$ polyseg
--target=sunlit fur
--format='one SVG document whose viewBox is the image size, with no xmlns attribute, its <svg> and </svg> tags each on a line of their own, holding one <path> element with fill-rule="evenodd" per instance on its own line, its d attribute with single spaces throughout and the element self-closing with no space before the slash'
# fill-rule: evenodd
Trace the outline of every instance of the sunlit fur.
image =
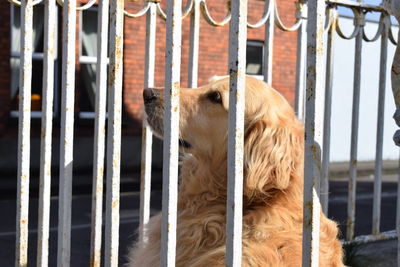
<svg viewBox="0 0 400 267">
<path fill-rule="evenodd" d="M 245 114 L 243 236 L 243 249 L 242 266 L 278 267 L 283 266 L 301 266 L 302 252 L 303 187 L 303 142 L 304 136 L 303 125 L 296 119 L 293 109 L 279 93 L 261 81 L 251 77 L 246 77 Z M 180 136 L 192 146 L 181 160 L 181 168 L 178 205 L 176 263 L 177 267 L 206 267 L 225 266 L 227 171 L 227 138 L 229 98 L 229 78 L 212 79 L 210 84 L 196 89 L 180 89 L 180 100 Z M 145 227 L 148 235 L 146 241 L 138 241 L 129 252 L 129 267 L 151 267 L 160 265 L 161 214 L 153 217 Z M 336 223 L 328 219 L 321 212 L 320 241 L 320 267 L 343 266 L 341 244 L 337 238 L 338 232 Z M 159 126 L 163 119 L 163 92 L 154 104 L 146 106 L 146 112 L 157 125 L 156 134 L 161 135 L 162 130 Z M 208 93 L 217 90 L 222 94 L 222 104 L 215 104 L 206 97 Z"/>
</svg>

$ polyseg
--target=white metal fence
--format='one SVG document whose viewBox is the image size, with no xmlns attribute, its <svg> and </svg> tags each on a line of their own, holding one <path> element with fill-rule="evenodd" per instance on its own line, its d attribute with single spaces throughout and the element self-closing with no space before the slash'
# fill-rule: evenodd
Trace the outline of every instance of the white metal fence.
<svg viewBox="0 0 400 267">
<path fill-rule="evenodd" d="M 97 88 L 95 111 L 92 220 L 91 251 L 91 266 L 100 266 L 101 258 L 103 173 L 105 156 L 107 165 L 107 181 L 105 225 L 104 266 L 118 266 L 119 196 L 121 130 L 123 50 L 123 26 L 124 16 L 132 18 L 146 16 L 146 46 L 144 88 L 154 85 L 156 16 L 167 21 L 166 62 L 165 75 L 166 98 L 163 179 L 163 208 L 161 266 L 174 266 L 175 257 L 178 159 L 178 144 L 181 30 L 182 18 L 190 15 L 189 86 L 196 87 L 199 43 L 200 20 L 201 14 L 211 26 L 223 26 L 230 23 L 230 53 L 229 57 L 230 91 L 228 169 L 229 188 L 227 210 L 227 266 L 240 266 L 241 262 L 242 194 L 243 165 L 243 139 L 246 26 L 250 28 L 265 26 L 264 59 L 263 75 L 266 82 L 272 83 L 273 38 L 275 25 L 280 31 L 298 31 L 296 81 L 296 111 L 305 124 L 305 164 L 303 254 L 303 266 L 318 266 L 319 246 L 319 214 L 321 207 L 327 213 L 331 102 L 333 75 L 333 58 L 334 34 L 346 39 L 356 38 L 352 123 L 351 150 L 348 208 L 347 240 L 354 240 L 355 206 L 357 166 L 357 148 L 360 83 L 361 51 L 363 42 L 381 41 L 380 77 L 376 145 L 376 157 L 372 235 L 358 239 L 376 239 L 390 236 L 390 233 L 379 233 L 382 166 L 383 114 L 388 42 L 398 45 L 391 28 L 391 20 L 383 7 L 364 4 L 360 1 L 334 0 L 313 0 L 297 2 L 296 21 L 291 27 L 284 26 L 280 18 L 275 0 L 266 1 L 263 16 L 256 24 L 247 23 L 247 0 L 231 0 L 231 12 L 220 22 L 213 19 L 209 12 L 205 0 L 189 0 L 182 12 L 182 2 L 178 0 L 168 0 L 166 14 L 162 9 L 158 0 L 148 0 L 142 10 L 135 14 L 124 11 L 124 0 L 98 0 L 98 39 L 96 84 Z M 12 4 L 21 6 L 21 48 L 18 165 L 18 189 L 16 255 L 15 266 L 27 266 L 29 182 L 32 54 L 32 28 L 33 6 L 43 1 L 45 8 L 45 31 L 44 54 L 41 159 L 37 266 L 48 266 L 48 240 L 49 234 L 51 146 L 53 101 L 54 51 L 56 4 L 55 0 L 9 0 Z M 74 0 L 56 0 L 63 8 L 62 89 L 58 253 L 57 266 L 70 266 L 71 203 L 72 187 L 75 59 L 75 31 L 76 11 L 87 9 L 97 2 L 93 0 L 78 8 Z M 145 224 L 149 220 L 150 208 L 150 182 L 152 134 L 144 122 L 143 127 L 140 214 L 140 224 Z M 341 31 L 337 10 L 338 5 L 354 11 L 354 31 L 348 37 Z M 381 12 L 378 30 L 373 38 L 369 38 L 363 30 L 367 11 Z M 395 82 L 398 77 L 394 71 L 393 78 L 396 104 L 399 109 L 399 89 Z M 108 107 L 107 155 L 105 155 L 105 141 L 106 103 Z M 107 74 L 107 53 L 109 49 L 109 66 Z M 322 161 L 318 146 L 322 147 Z M 396 225 L 400 225 L 399 211 Z M 324 40 L 326 34 L 326 48 Z"/>
</svg>

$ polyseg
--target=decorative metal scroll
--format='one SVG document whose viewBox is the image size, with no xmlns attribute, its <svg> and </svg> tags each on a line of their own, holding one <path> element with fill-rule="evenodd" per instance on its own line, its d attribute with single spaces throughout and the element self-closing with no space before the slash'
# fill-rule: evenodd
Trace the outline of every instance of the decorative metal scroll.
<svg viewBox="0 0 400 267">
<path fill-rule="evenodd" d="M 258 28 L 264 25 L 268 20 L 273 13 L 274 22 L 276 26 L 283 31 L 294 31 L 298 30 L 303 21 L 303 20 L 300 16 L 296 15 L 296 20 L 292 25 L 288 26 L 283 23 L 279 14 L 277 6 L 276 0 L 272 0 L 268 1 L 265 1 L 265 6 L 264 11 L 260 19 L 254 24 L 247 22 L 247 28 Z M 191 12 L 194 12 L 195 2 L 197 1 L 200 6 L 200 10 L 203 17 L 208 24 L 219 27 L 227 25 L 231 19 L 231 12 L 230 8 L 229 1 L 227 1 L 228 11 L 224 18 L 220 21 L 218 21 L 214 18 L 209 10 L 206 0 L 189 0 L 185 8 L 182 12 L 182 19 L 186 18 Z M 165 21 L 167 16 L 165 12 L 162 8 L 159 0 L 147 0 L 143 8 L 139 11 L 135 13 L 131 13 L 125 10 L 124 12 L 126 16 L 133 18 L 141 17 L 141 16 L 145 15 L 149 7 L 150 3 L 155 3 L 157 7 L 157 15 Z M 300 13 L 299 9 L 307 7 L 303 4 L 297 7 L 296 13 Z M 16 0 L 8 0 L 11 1 L 18 1 Z"/>
<path fill-rule="evenodd" d="M 351 8 L 354 15 L 354 27 L 350 35 L 347 35 L 343 32 L 339 22 L 339 16 L 335 16 L 333 18 L 337 34 L 342 38 L 347 40 L 354 39 L 362 30 L 363 40 L 367 42 L 375 42 L 381 37 L 386 23 L 388 28 L 388 38 L 392 44 L 396 45 L 397 47 L 392 67 L 392 89 L 395 102 L 397 109 L 393 117 L 399 127 L 400 127 L 400 47 L 398 41 L 394 35 L 391 25 L 391 21 L 387 19 L 384 11 L 383 10 L 379 22 L 378 27 L 375 34 L 371 37 L 362 29 L 365 25 L 365 12 L 372 11 L 364 7 L 355 3 Z M 383 0 L 383 6 L 389 14 L 395 16 L 400 23 L 400 0 Z M 396 145 L 400 146 L 400 130 L 397 130 L 393 138 Z M 329 1 L 332 4 L 330 8 L 335 8 L 335 3 L 339 4 L 341 1 Z"/>
</svg>

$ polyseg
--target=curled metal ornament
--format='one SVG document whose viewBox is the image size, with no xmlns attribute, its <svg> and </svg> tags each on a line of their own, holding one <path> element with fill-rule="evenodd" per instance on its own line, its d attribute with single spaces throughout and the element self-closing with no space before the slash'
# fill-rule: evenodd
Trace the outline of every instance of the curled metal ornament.
<svg viewBox="0 0 400 267">
<path fill-rule="evenodd" d="M 21 6 L 21 1 L 15 0 L 7 0 L 7 1 L 16 6 Z M 42 2 L 44 0 L 35 0 L 37 1 L 33 1 L 32 4 L 34 6 Z"/>
<path fill-rule="evenodd" d="M 182 19 L 186 18 L 191 12 L 193 8 L 194 4 L 194 0 L 190 0 L 187 4 L 185 8 L 182 13 Z"/>
<path fill-rule="evenodd" d="M 355 16 L 354 19 L 354 27 L 353 31 L 350 36 L 346 36 L 341 29 L 339 21 L 339 16 L 337 16 L 336 23 L 336 31 L 340 37 L 346 40 L 350 40 L 356 37 L 359 33 L 362 28 L 365 24 L 365 18 L 363 13 L 355 9 L 352 9 Z M 364 20 L 362 19 L 363 17 L 364 19 Z"/>
<path fill-rule="evenodd" d="M 148 0 L 146 6 L 144 6 L 141 10 L 136 13 L 131 13 L 127 11 L 124 8 L 124 15 L 130 18 L 135 18 L 140 17 L 147 13 L 148 9 L 150 8 L 151 2 L 149 1 Z"/>
<path fill-rule="evenodd" d="M 338 13 L 336 8 L 334 7 L 329 6 L 328 8 L 327 6 L 327 17 L 328 19 L 326 23 L 324 31 L 325 31 L 326 34 L 333 26 L 336 28 L 336 25 L 338 17 Z"/>
<path fill-rule="evenodd" d="M 86 10 L 93 6 L 96 2 L 96 0 L 91 0 L 89 1 L 85 4 L 82 6 L 76 8 L 77 11 L 81 11 Z"/>
<path fill-rule="evenodd" d="M 41 3 L 42 2 L 44 1 L 42 0 L 35 0 L 37 1 L 33 1 L 32 5 L 34 6 Z"/>
<path fill-rule="evenodd" d="M 394 35 L 393 30 L 393 28 L 391 27 L 389 27 L 389 39 L 391 42 L 393 44 L 397 46 L 398 45 L 398 41 Z"/>
<path fill-rule="evenodd" d="M 355 27 L 351 35 L 350 36 L 346 36 L 342 31 L 340 27 L 339 20 L 338 18 L 336 25 L 336 30 L 339 36 L 344 39 L 349 40 L 353 39 L 356 35 L 357 36 L 361 28 L 358 26 Z"/>
<path fill-rule="evenodd" d="M 226 17 L 220 22 L 215 21 L 211 16 L 208 10 L 207 5 L 205 0 L 201 0 L 200 3 L 201 10 L 205 19 L 210 25 L 215 26 L 223 26 L 227 24 L 230 20 L 231 18 L 231 14 L 230 10 Z"/>
<path fill-rule="evenodd" d="M 17 0 L 9 0 L 7 1 L 14 5 L 19 6 L 21 6 L 21 2 Z"/>
<path fill-rule="evenodd" d="M 82 5 L 84 6 L 76 7 L 76 11 L 81 11 L 86 10 L 93 6 L 96 2 L 96 0 L 92 0 L 88 1 L 86 4 Z M 64 4 L 64 0 L 56 0 L 57 3 L 62 7 Z"/>
<path fill-rule="evenodd" d="M 252 24 L 248 22 L 247 25 L 248 28 L 257 28 L 265 24 L 268 19 L 271 15 L 271 11 L 273 10 L 273 6 L 275 5 L 275 0 L 269 0 L 268 7 L 269 8 L 265 8 L 264 13 L 262 17 L 259 21 L 254 24 Z M 265 0 L 265 4 L 266 6 L 266 2 Z"/>
<path fill-rule="evenodd" d="M 282 21 L 279 15 L 278 8 L 276 4 L 274 6 L 274 12 L 275 24 L 280 30 L 289 32 L 298 30 L 301 25 L 303 21 L 303 19 L 296 16 L 296 22 L 290 27 L 285 26 Z"/>
<path fill-rule="evenodd" d="M 164 20 L 166 20 L 167 16 L 166 14 L 162 9 L 160 3 L 157 3 L 156 8 L 157 6 L 157 13 L 159 16 L 160 17 Z"/>
<path fill-rule="evenodd" d="M 64 1 L 62 0 L 56 0 L 57 4 L 58 3 L 62 8 L 64 4 Z"/>
<path fill-rule="evenodd" d="M 380 38 L 382 34 L 384 22 L 385 24 L 387 19 L 387 15 L 383 13 L 382 12 L 380 18 L 377 31 L 374 37 L 372 38 L 368 38 L 368 36 L 366 34 L 365 29 L 363 32 L 363 40 L 367 42 L 374 42 Z"/>
<path fill-rule="evenodd" d="M 191 12 L 193 8 L 195 0 L 191 0 L 189 1 L 188 1 L 185 8 L 182 12 L 182 19 L 185 19 Z M 161 19 L 165 20 L 167 19 L 167 15 L 166 14 L 163 10 L 159 2 L 157 2 L 157 12 L 160 18 L 163 18 Z M 154 2 L 156 2 L 155 0 Z"/>
</svg>

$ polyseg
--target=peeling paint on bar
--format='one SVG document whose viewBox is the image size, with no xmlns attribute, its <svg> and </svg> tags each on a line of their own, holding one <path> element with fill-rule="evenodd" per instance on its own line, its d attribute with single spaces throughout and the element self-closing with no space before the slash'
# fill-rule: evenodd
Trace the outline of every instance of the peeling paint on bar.
<svg viewBox="0 0 400 267">
<path fill-rule="evenodd" d="M 230 76 L 229 113 L 228 140 L 228 152 L 227 211 L 226 234 L 226 255 L 225 262 L 226 266 L 241 266 L 242 260 L 242 221 L 243 213 L 242 209 L 243 197 L 243 161 L 244 139 L 244 120 L 245 98 L 246 45 L 247 35 L 247 0 L 236 0 L 231 2 L 232 18 L 230 23 L 229 42 L 229 72 Z"/>
<path fill-rule="evenodd" d="M 105 267 L 114 267 L 118 266 L 119 230 L 120 172 L 121 146 L 121 125 L 122 103 L 123 65 L 123 33 L 124 11 L 124 0 L 116 0 L 110 2 L 110 63 L 108 81 L 108 122 L 107 145 L 107 172 L 106 213 L 105 236 Z"/>
<path fill-rule="evenodd" d="M 381 18 L 381 23 L 383 23 L 383 29 L 381 37 L 380 65 L 379 78 L 379 90 L 377 120 L 376 152 L 375 157 L 375 173 L 374 188 L 373 207 L 372 230 L 372 234 L 376 235 L 380 233 L 381 197 L 382 173 L 382 163 L 383 143 L 384 115 L 386 83 L 387 65 L 388 38 L 390 21 L 388 16 L 382 13 Z"/>
<path fill-rule="evenodd" d="M 170 267 L 175 266 L 177 210 L 178 178 L 178 163 L 179 113 L 180 68 L 181 56 L 181 42 L 182 12 L 181 7 L 183 3 L 179 0 L 167 0 L 167 7 L 166 36 L 166 54 L 165 77 L 165 88 L 164 92 L 165 96 L 164 135 L 163 160 L 163 188 L 162 211 L 161 257 L 161 267 Z"/>
<path fill-rule="evenodd" d="M 15 266 L 27 267 L 28 258 L 28 223 L 29 201 L 29 187 L 30 155 L 30 142 L 31 98 L 32 59 L 32 36 L 33 14 L 33 0 L 22 0 L 21 5 L 21 60 L 20 64 L 19 95 L 19 112 L 18 135 L 18 154 L 17 193 L 16 242 L 16 251 Z"/>
<path fill-rule="evenodd" d="M 151 184 L 152 150 L 152 141 L 153 139 L 151 130 L 144 117 L 142 130 L 141 165 L 140 213 L 139 224 L 142 226 L 146 225 L 150 217 L 150 206 Z M 151 2 L 147 13 L 146 24 L 146 46 L 145 67 L 144 88 L 151 88 L 154 86 L 155 70 L 155 54 L 156 32 L 157 7 L 155 2 Z M 143 227 L 142 239 L 146 240 L 145 228 Z"/>
<path fill-rule="evenodd" d="M 296 14 L 298 20 L 302 19 L 302 23 L 299 28 L 297 35 L 297 46 L 296 69 L 296 80 L 295 103 L 295 110 L 298 119 L 304 122 L 305 110 L 304 106 L 305 102 L 305 98 L 304 96 L 305 92 L 306 64 L 307 42 L 307 14 L 308 10 L 305 1 L 299 1 L 296 5 L 297 12 Z"/>
<path fill-rule="evenodd" d="M 334 37 L 336 29 L 336 22 L 334 22 L 328 30 L 327 45 L 326 77 L 325 82 L 325 100 L 324 121 L 323 144 L 322 154 L 321 189 L 321 203 L 324 214 L 326 215 L 328 214 L 329 192 L 329 165 L 330 161 L 331 127 L 331 118 L 332 96 L 333 75 L 334 63 Z M 336 19 L 337 15 L 337 10 L 334 8 L 330 8 L 329 13 L 330 18 Z"/>
<path fill-rule="evenodd" d="M 58 244 L 57 266 L 70 266 L 70 244 L 71 226 L 72 182 L 73 154 L 74 111 L 75 69 L 75 62 L 76 6 L 76 1 L 72 0 L 65 0 L 63 8 L 63 38 L 62 42 L 63 47 L 62 60 L 62 90 L 61 121 L 60 144 L 60 161 L 59 192 Z"/>
<path fill-rule="evenodd" d="M 360 98 L 361 76 L 361 69 L 363 33 L 363 27 L 365 23 L 364 13 L 355 10 L 355 27 L 359 29 L 355 39 L 355 55 L 353 89 L 352 115 L 351 138 L 350 158 L 349 173 L 348 195 L 347 218 L 347 223 L 346 240 L 352 240 L 354 237 L 355 213 L 356 193 L 357 167 L 358 134 L 359 124 L 359 112 Z"/>
<path fill-rule="evenodd" d="M 303 249 L 302 258 L 302 267 L 319 266 L 319 241 L 320 215 L 319 186 L 321 171 L 321 161 L 318 147 L 322 142 L 323 97 L 324 81 L 323 72 L 324 56 L 324 45 L 323 40 L 325 16 L 325 1 L 315 0 L 308 0 L 307 46 L 307 71 L 306 94 L 305 135 L 304 190 L 304 207 L 303 230 L 303 240 L 302 245 Z"/>
<path fill-rule="evenodd" d="M 95 118 L 94 141 L 93 177 L 92 200 L 91 236 L 90 261 L 90 266 L 95 267 L 99 267 L 101 262 L 102 225 L 103 207 L 103 189 L 104 169 L 105 147 L 105 133 L 106 111 L 107 84 L 108 46 L 109 2 L 109 0 L 100 0 L 98 8 L 97 35 L 97 46 L 96 85 L 97 91 L 95 95 Z"/>
<path fill-rule="evenodd" d="M 49 240 L 50 208 L 51 171 L 52 128 L 53 110 L 54 86 L 54 65 L 55 53 L 56 31 L 57 20 L 56 13 L 56 7 L 55 0 L 45 0 L 44 36 L 43 81 L 43 87 L 41 139 L 40 180 L 39 196 L 38 223 L 38 237 L 37 266 L 42 267 L 48 266 Z"/>
</svg>

